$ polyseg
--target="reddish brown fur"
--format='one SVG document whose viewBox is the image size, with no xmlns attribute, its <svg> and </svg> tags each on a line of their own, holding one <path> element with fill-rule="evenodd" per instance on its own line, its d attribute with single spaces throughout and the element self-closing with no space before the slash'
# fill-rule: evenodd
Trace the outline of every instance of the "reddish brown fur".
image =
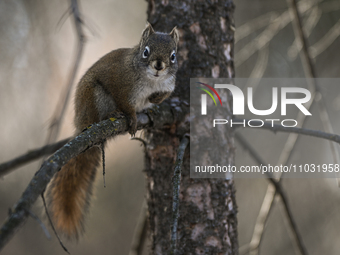
<svg viewBox="0 0 340 255">
<path fill-rule="evenodd" d="M 170 62 L 171 53 L 177 48 L 178 34 L 176 28 L 169 34 L 154 32 L 150 23 L 143 33 L 140 44 L 133 48 L 115 50 L 105 55 L 90 68 L 78 83 L 75 99 L 75 119 L 76 135 L 90 125 L 122 112 L 129 120 L 129 133 L 134 134 L 137 129 L 136 109 L 137 101 L 149 106 L 149 102 L 158 104 L 168 97 L 174 89 L 175 83 L 175 73 L 177 69 L 177 62 Z M 97 167 L 100 160 L 100 148 L 94 147 L 70 160 L 56 175 L 52 182 L 48 191 L 49 209 L 55 227 L 69 237 L 78 237 L 83 230 L 84 218 L 88 209 Z M 156 78 L 149 79 L 147 71 L 151 64 L 156 59 L 166 66 L 162 72 L 167 71 L 166 78 L 158 82 Z M 149 59 L 141 58 L 147 41 L 153 55 Z"/>
<path fill-rule="evenodd" d="M 130 120 L 136 122 L 136 113 L 134 108 L 129 99 L 133 93 L 134 77 L 130 75 L 126 75 L 130 72 L 131 59 L 137 50 L 135 47 L 131 49 L 120 49 L 112 51 L 104 56 L 90 68 L 80 81 L 76 94 L 75 103 L 75 124 L 78 130 L 82 130 L 89 125 L 101 120 L 96 107 L 95 96 L 95 87 L 100 87 L 104 89 L 112 96 L 113 100 L 117 105 L 117 108 L 112 113 L 119 111 L 124 113 Z M 105 118 L 110 116 L 109 112 Z"/>
<path fill-rule="evenodd" d="M 96 169 L 100 160 L 100 150 L 98 147 L 94 147 L 70 160 L 55 176 L 55 177 L 52 181 L 48 194 L 49 200 L 49 210 L 53 219 L 53 223 L 57 229 L 61 231 L 69 238 L 77 238 L 84 228 L 83 224 L 85 215 L 87 213 L 92 192 L 94 180 L 96 175 Z"/>
</svg>

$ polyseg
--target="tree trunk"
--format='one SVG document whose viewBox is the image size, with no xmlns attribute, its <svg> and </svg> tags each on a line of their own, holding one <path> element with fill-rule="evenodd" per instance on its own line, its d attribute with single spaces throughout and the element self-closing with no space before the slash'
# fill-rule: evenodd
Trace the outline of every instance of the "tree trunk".
<svg viewBox="0 0 340 255">
<path fill-rule="evenodd" d="M 180 37 L 177 56 L 179 67 L 177 74 L 176 90 L 172 97 L 178 97 L 180 101 L 189 101 L 190 78 L 199 77 L 219 77 L 234 78 L 233 58 L 234 38 L 234 23 L 233 16 L 234 6 L 231 0 L 192 1 L 186 0 L 177 1 L 173 0 L 164 0 L 160 1 L 148 0 L 148 20 L 156 31 L 169 32 L 175 25 L 179 29 Z M 182 176 L 180 194 L 180 216 L 178 224 L 178 254 L 238 254 L 237 225 L 235 191 L 233 180 L 219 179 L 191 179 L 189 171 L 189 149 L 186 150 L 182 170 Z M 146 130 L 146 136 L 148 144 L 146 152 L 147 200 L 149 211 L 149 227 L 152 239 L 151 254 L 170 254 L 170 230 L 172 219 L 172 178 L 177 149 L 184 133 L 189 131 L 189 118 L 186 118 L 186 122 L 176 123 L 167 129 L 159 130 Z M 227 146 L 223 148 L 223 157 L 227 158 L 226 162 L 234 166 L 233 134 L 229 131 L 226 135 Z M 231 108 L 231 101 L 229 96 L 228 104 Z"/>
</svg>

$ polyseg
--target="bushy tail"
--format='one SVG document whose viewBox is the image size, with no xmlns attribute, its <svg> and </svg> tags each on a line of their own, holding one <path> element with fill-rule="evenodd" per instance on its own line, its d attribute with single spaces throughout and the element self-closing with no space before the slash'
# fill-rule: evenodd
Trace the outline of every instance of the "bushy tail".
<svg viewBox="0 0 340 255">
<path fill-rule="evenodd" d="M 92 194 L 93 185 L 96 174 L 96 169 L 100 160 L 100 150 L 97 146 L 92 148 L 72 159 L 56 174 L 52 181 L 47 193 L 48 201 L 48 210 L 51 215 L 52 221 L 57 231 L 61 232 L 69 238 L 78 238 L 80 233 L 84 231 L 84 218 L 89 208 L 89 205 Z"/>
</svg>

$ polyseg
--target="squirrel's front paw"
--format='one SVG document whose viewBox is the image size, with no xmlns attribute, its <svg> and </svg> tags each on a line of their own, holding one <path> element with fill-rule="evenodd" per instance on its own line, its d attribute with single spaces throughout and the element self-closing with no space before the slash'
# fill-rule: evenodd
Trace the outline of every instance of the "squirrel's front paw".
<svg viewBox="0 0 340 255">
<path fill-rule="evenodd" d="M 128 132 L 132 135 L 130 136 L 134 136 L 137 130 L 137 119 L 136 114 L 132 114 L 124 113 L 120 111 L 116 111 L 111 113 L 110 112 L 109 117 L 112 118 L 118 119 L 125 118 L 127 119 L 128 128 Z"/>
<path fill-rule="evenodd" d="M 164 100 L 170 96 L 171 92 L 156 92 L 152 94 L 148 97 L 150 103 L 159 104 L 164 101 Z"/>
<path fill-rule="evenodd" d="M 136 132 L 137 132 L 137 120 L 136 116 L 132 116 L 134 117 L 128 117 L 128 122 L 129 126 L 128 131 L 131 135 L 133 137 L 134 137 Z"/>
</svg>

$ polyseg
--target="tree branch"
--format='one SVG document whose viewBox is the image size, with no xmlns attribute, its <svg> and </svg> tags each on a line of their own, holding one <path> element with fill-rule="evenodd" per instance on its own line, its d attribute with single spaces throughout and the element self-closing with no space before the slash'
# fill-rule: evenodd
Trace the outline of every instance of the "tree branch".
<svg viewBox="0 0 340 255">
<path fill-rule="evenodd" d="M 267 172 L 267 178 L 270 182 L 275 188 L 276 193 L 279 195 L 282 201 L 288 220 L 290 226 L 293 232 L 294 238 L 296 242 L 300 252 L 302 255 L 308 254 L 304 244 L 303 243 L 302 238 L 297 228 L 297 225 L 293 217 L 292 211 L 291 210 L 288 204 L 287 197 L 282 188 L 282 186 L 280 182 L 276 180 L 270 175 Z M 235 136 L 236 138 L 240 143 L 243 148 L 249 152 L 249 153 L 257 163 L 259 165 L 267 165 L 267 164 L 261 157 L 257 152 L 240 134 L 236 133 Z M 257 247 L 251 247 L 251 244 L 249 248 L 250 250 L 259 248 Z M 265 216 L 268 217 L 269 214 Z M 262 237 L 262 231 L 260 234 L 261 234 Z M 258 246 L 260 243 L 259 241 Z"/>
<path fill-rule="evenodd" d="M 82 55 L 85 43 L 85 36 L 82 28 L 83 22 L 82 16 L 79 10 L 78 0 L 70 0 L 71 4 L 70 11 L 73 15 L 75 28 L 77 37 L 77 48 L 74 60 L 71 71 L 70 70 L 69 76 L 66 87 L 64 89 L 60 97 L 54 112 L 46 141 L 46 145 L 47 144 L 55 142 L 58 136 L 63 117 L 68 104 L 69 99 L 72 87 L 74 83 L 77 72 L 78 71 Z"/>
<path fill-rule="evenodd" d="M 28 216 L 28 212 L 33 204 L 44 190 L 55 173 L 61 169 L 71 158 L 75 157 L 93 146 L 102 144 L 102 140 L 122 134 L 127 132 L 128 126 L 126 118 L 119 119 L 111 118 L 98 123 L 91 125 L 83 132 L 61 148 L 53 155 L 48 158 L 42 165 L 33 178 L 10 214 L 0 229 L 0 251 L 6 245 L 16 232 L 25 222 Z M 137 117 L 139 129 L 147 127 L 154 128 L 160 128 L 167 124 L 173 123 L 183 119 L 189 110 L 184 104 L 175 106 L 171 106 L 164 102 L 163 104 L 156 106 L 144 113 L 140 113 Z"/>
<path fill-rule="evenodd" d="M 300 52 L 300 59 L 301 59 L 305 74 L 307 78 L 317 78 L 316 69 L 311 57 L 310 48 L 305 31 L 304 32 L 303 26 L 302 19 L 298 9 L 296 0 L 287 0 L 290 11 L 293 18 L 293 27 L 296 39 L 300 40 L 302 47 L 302 52 Z M 318 95 L 318 107 L 323 126 L 325 131 L 329 133 L 335 133 L 332 125 L 330 119 L 326 106 L 325 100 L 322 94 L 320 89 L 320 85 L 317 84 L 317 80 L 308 80 L 311 86 Z M 330 143 L 332 153 L 335 163 L 339 163 L 340 159 L 339 154 L 339 147 L 332 143 Z M 340 186 L 340 179 L 338 179 L 338 186 Z"/>
<path fill-rule="evenodd" d="M 29 162 L 37 159 L 43 156 L 45 156 L 55 152 L 55 151 L 59 149 L 64 145 L 72 139 L 70 138 L 66 138 L 66 139 L 59 141 L 56 143 L 43 146 L 43 147 L 28 151 L 27 153 L 17 157 L 7 162 L 0 164 L 0 178 L 9 173 L 13 170 Z"/>
<path fill-rule="evenodd" d="M 304 128 L 292 127 L 285 127 L 280 125 L 268 123 L 269 122 L 264 122 L 253 120 L 252 119 L 251 124 L 254 126 L 258 126 L 257 128 L 266 129 L 276 132 L 278 131 L 281 132 L 293 133 L 300 134 L 321 138 L 335 142 L 339 144 L 340 144 L 340 135 L 333 134 L 324 132 L 317 130 L 313 130 Z M 235 122 L 241 122 L 245 121 L 246 123 L 250 120 L 244 119 L 236 119 L 236 118 L 232 120 Z M 245 127 L 249 127 L 251 126 L 245 125 Z M 261 127 L 260 125 L 264 124 Z"/>
<path fill-rule="evenodd" d="M 292 22 L 294 30 L 296 36 L 300 41 L 302 45 L 302 52 L 301 59 L 302 57 L 303 67 L 304 67 L 308 77 L 316 78 L 316 71 L 309 53 L 309 47 L 308 42 L 306 38 L 305 33 L 303 29 L 302 21 L 297 5 L 296 0 L 287 0 L 289 7 L 289 11 L 291 12 L 292 16 Z"/>
</svg>

